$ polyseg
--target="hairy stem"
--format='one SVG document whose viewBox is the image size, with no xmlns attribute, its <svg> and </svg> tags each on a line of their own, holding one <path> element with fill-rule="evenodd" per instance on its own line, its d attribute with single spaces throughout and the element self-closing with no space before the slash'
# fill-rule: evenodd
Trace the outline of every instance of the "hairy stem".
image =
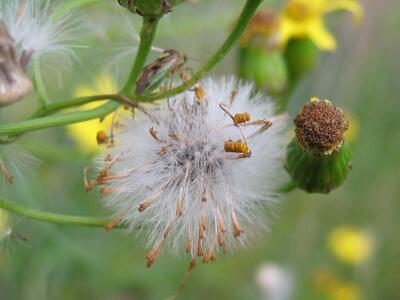
<svg viewBox="0 0 400 300">
<path fill-rule="evenodd" d="M 70 225 L 82 226 L 93 227 L 103 227 L 111 221 L 109 219 L 88 217 L 69 215 L 60 214 L 40 211 L 35 209 L 29 208 L 16 203 L 5 199 L 0 196 L 0 208 L 5 210 L 11 213 L 44 222 L 59 224 Z M 120 225 L 113 228 L 121 228 L 124 227 Z"/>
</svg>

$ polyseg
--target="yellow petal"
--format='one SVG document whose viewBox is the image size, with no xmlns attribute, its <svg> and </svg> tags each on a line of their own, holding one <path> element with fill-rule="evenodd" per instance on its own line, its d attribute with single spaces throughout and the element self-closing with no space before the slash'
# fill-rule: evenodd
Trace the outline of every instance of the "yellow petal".
<svg viewBox="0 0 400 300">
<path fill-rule="evenodd" d="M 373 248 L 373 241 L 371 237 L 366 233 L 356 228 L 349 226 L 340 226 L 333 230 L 330 234 L 328 244 L 331 251 L 334 256 L 343 262 L 352 265 L 357 265 L 362 263 L 368 260 L 372 254 Z"/>
<path fill-rule="evenodd" d="M 328 30 L 325 26 L 325 25 L 322 18 L 319 18 L 308 24 L 307 35 L 315 44 L 319 49 L 329 51 L 334 51 L 337 47 L 336 39 L 335 38 Z"/>
<path fill-rule="evenodd" d="M 322 13 L 324 14 L 335 11 L 340 10 L 346 10 L 352 13 L 357 23 L 359 23 L 361 20 L 363 16 L 363 10 L 361 4 L 354 0 L 333 0 L 331 1 L 326 1 L 322 8 Z"/>
<path fill-rule="evenodd" d="M 99 150 L 96 137 L 98 131 L 103 130 L 108 133 L 111 129 L 113 121 L 113 113 L 104 118 L 101 123 L 98 119 L 73 124 L 66 127 L 71 136 L 77 143 L 81 149 L 87 152 L 95 152 Z M 103 74 L 97 78 L 93 87 L 81 86 L 77 88 L 75 94 L 80 97 L 98 94 L 106 94 L 115 93 L 117 90 L 117 86 L 110 76 Z M 92 102 L 79 107 L 79 110 L 89 110 L 100 106 L 107 101 L 99 101 L 97 102 Z M 114 121 L 118 122 L 122 121 L 117 116 Z M 126 111 L 121 108 L 117 111 Z"/>
<path fill-rule="evenodd" d="M 281 24 L 279 32 L 279 43 L 282 48 L 284 48 L 289 40 L 293 38 L 298 38 L 307 37 L 307 33 L 308 29 L 307 23 L 294 21 L 291 19 L 286 17 L 282 17 L 281 20 L 280 24 Z"/>
</svg>

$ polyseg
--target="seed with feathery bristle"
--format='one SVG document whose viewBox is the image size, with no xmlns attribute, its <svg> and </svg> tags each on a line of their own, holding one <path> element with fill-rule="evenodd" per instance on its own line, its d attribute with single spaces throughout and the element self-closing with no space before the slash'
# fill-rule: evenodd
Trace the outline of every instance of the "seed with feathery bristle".
<svg viewBox="0 0 400 300">
<path fill-rule="evenodd" d="M 99 172 L 114 180 L 103 180 L 98 184 L 116 191 L 106 197 L 105 202 L 130 228 L 139 223 L 148 230 L 150 250 L 146 257 L 149 268 L 154 263 L 164 249 L 176 250 L 181 249 L 193 257 L 200 256 L 205 264 L 215 259 L 217 251 L 233 249 L 234 244 L 243 244 L 256 232 L 262 229 L 268 220 L 260 207 L 276 202 L 275 184 L 280 166 L 280 159 L 285 150 L 285 116 L 274 116 L 273 104 L 261 94 L 253 94 L 251 85 L 245 85 L 233 79 L 214 80 L 210 79 L 197 85 L 195 90 L 188 91 L 169 100 L 168 105 L 148 109 L 144 112 L 138 112 L 138 120 L 127 121 L 125 130 L 118 138 L 119 142 L 109 149 L 108 162 L 99 157 Z M 227 147 L 226 141 L 233 143 Z M 113 176 L 122 174 L 127 176 Z"/>
</svg>

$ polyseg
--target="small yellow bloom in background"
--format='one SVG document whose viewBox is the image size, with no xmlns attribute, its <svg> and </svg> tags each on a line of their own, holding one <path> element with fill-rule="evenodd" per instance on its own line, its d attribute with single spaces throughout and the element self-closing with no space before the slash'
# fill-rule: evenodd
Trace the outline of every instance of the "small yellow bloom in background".
<svg viewBox="0 0 400 300">
<path fill-rule="evenodd" d="M 360 287 L 357 285 L 353 283 L 344 283 L 344 282 L 339 284 L 333 289 L 328 293 L 328 299 L 331 300 L 359 300 L 362 298 L 361 293 Z"/>
<path fill-rule="evenodd" d="M 281 46 L 285 47 L 288 41 L 293 38 L 309 38 L 320 50 L 332 51 L 336 49 L 336 41 L 334 37 L 325 26 L 324 15 L 328 13 L 340 10 L 346 10 L 351 12 L 354 16 L 357 22 L 361 20 L 363 12 L 361 5 L 355 0 L 288 0 L 288 1 L 283 10 L 281 18 L 281 27 L 280 38 Z"/>
<path fill-rule="evenodd" d="M 109 134 L 112 127 L 113 119 L 114 114 L 110 114 L 101 121 L 97 119 L 74 124 L 67 126 L 67 130 L 71 136 L 78 144 L 81 149 L 87 152 L 95 152 L 99 150 L 99 146 L 97 140 L 97 134 L 99 131 L 103 131 Z M 101 75 L 95 82 L 93 86 L 81 86 L 76 89 L 75 95 L 78 97 L 92 96 L 98 94 L 109 94 L 116 93 L 118 89 L 116 83 L 107 75 Z M 100 106 L 106 102 L 104 101 L 98 101 L 83 105 L 78 109 L 86 110 L 93 109 Z M 117 117 L 113 122 L 118 122 Z"/>
<path fill-rule="evenodd" d="M 365 262 L 371 257 L 373 249 L 374 244 L 372 239 L 370 235 L 365 232 L 361 230 L 351 226 L 344 225 L 334 229 L 329 236 L 328 245 L 333 255 L 341 261 L 350 265 L 357 265 Z"/>
<path fill-rule="evenodd" d="M 327 297 L 323 299 L 334 300 L 358 300 L 362 299 L 362 295 L 360 287 L 356 284 L 351 282 L 347 282 L 333 275 L 330 271 L 326 270 L 321 270 L 316 272 L 314 279 L 314 284 L 315 288 L 323 293 Z"/>
</svg>

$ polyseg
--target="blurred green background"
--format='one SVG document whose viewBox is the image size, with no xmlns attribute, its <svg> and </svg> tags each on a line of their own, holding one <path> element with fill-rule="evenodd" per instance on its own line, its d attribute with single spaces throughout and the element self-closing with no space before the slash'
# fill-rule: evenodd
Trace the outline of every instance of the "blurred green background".
<svg viewBox="0 0 400 300">
<path fill-rule="evenodd" d="M 321 277 L 354 285 L 360 293 L 360 297 L 353 298 L 343 295 L 336 299 L 378 299 L 393 300 L 400 299 L 399 275 L 400 271 L 400 235 L 396 232 L 400 225 L 400 107 L 399 102 L 400 84 L 400 2 L 396 0 L 364 0 L 365 15 L 361 25 L 355 27 L 347 14 L 332 14 L 326 20 L 338 39 L 339 47 L 336 52 L 322 54 L 315 69 L 307 75 L 292 95 L 289 110 L 292 118 L 303 103 L 313 96 L 329 99 L 351 113 L 358 123 L 358 135 L 353 143 L 353 170 L 343 186 L 326 196 L 310 195 L 300 191 L 293 192 L 284 199 L 278 211 L 279 216 L 268 234 L 257 240 L 251 248 L 238 251 L 233 255 L 220 256 L 216 262 L 198 267 L 184 289 L 180 299 L 268 299 L 258 277 L 260 268 L 264 263 L 275 263 L 290 275 L 292 294 L 288 299 L 334 299 L 324 289 Z M 28 239 L 24 242 L 12 235 L 0 243 L 0 299 L 27 300 L 60 299 L 99 299 L 104 300 L 163 299 L 174 292 L 190 260 L 185 257 L 178 258 L 163 255 L 150 270 L 145 267 L 145 239 L 119 230 L 109 232 L 99 229 L 58 226 L 13 216 L 10 220 L 12 231 Z M 108 212 L 101 208 L 101 196 L 95 192 L 86 194 L 83 188 L 83 168 L 90 164 L 91 156 L 80 151 L 62 127 L 28 134 L 18 142 L 42 162 L 33 175 L 21 168 L 23 180 L 18 180 L 11 186 L 2 183 L 1 194 L 12 200 L 28 206 L 50 211 L 80 215 L 107 216 Z M 52 99 L 64 99 L 71 96 L 79 85 L 91 86 L 101 73 L 109 73 L 118 83 L 122 82 L 132 59 L 129 55 L 121 56 L 129 44 L 128 23 L 138 30 L 139 17 L 133 16 L 133 23 L 128 20 L 130 15 L 120 8 L 115 1 L 101 1 L 85 8 L 80 13 L 91 29 L 95 28 L 95 34 L 84 34 L 81 41 L 89 44 L 88 48 L 79 49 L 79 59 L 64 67 L 64 61 L 54 61 L 45 65 L 45 78 Z M 244 0 L 201 0 L 180 6 L 162 22 L 155 44 L 160 47 L 179 49 L 188 55 L 190 64 L 194 68 L 200 66 L 219 45 L 231 28 Z M 350 265 L 335 257 L 328 244 L 330 234 L 337 226 L 348 225 L 368 233 L 373 253 L 362 264 Z M 19 119 L 30 114 L 35 105 L 33 100 L 1 110 L 2 122 Z M 235 72 L 236 49 L 211 74 L 231 74 Z M 280 7 L 281 1 L 265 1 L 265 5 Z"/>
</svg>

